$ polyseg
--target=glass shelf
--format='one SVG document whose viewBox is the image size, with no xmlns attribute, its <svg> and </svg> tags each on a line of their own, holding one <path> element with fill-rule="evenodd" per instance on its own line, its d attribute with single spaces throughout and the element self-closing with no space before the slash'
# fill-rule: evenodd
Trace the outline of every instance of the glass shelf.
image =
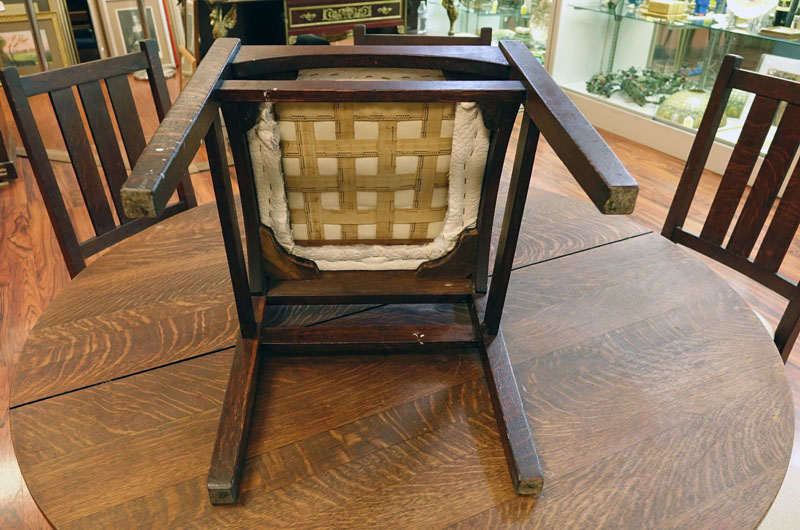
<svg viewBox="0 0 800 530">
<path fill-rule="evenodd" d="M 800 42 L 760 34 L 752 27 L 727 27 L 729 19 L 724 15 L 698 16 L 688 15 L 682 20 L 669 20 L 645 15 L 630 4 L 619 4 L 613 9 L 601 7 L 601 0 L 571 0 L 562 14 L 561 35 L 566 35 L 565 28 L 570 28 L 570 38 L 560 38 L 556 50 L 554 78 L 565 90 L 576 95 L 586 107 L 614 133 L 636 136 L 640 122 L 650 144 L 658 143 L 659 130 L 636 120 L 654 121 L 691 134 L 696 133 L 703 110 L 702 97 L 691 97 L 690 92 L 708 94 L 716 78 L 723 59 L 728 53 L 742 56 L 742 68 L 789 79 L 800 78 Z M 683 77 L 682 86 L 673 96 L 670 92 L 651 97 L 646 104 L 640 106 L 626 93 L 621 80 L 610 97 L 588 91 L 587 82 L 598 74 L 619 74 L 632 68 L 652 70 L 655 74 L 679 74 Z M 726 110 L 726 121 L 717 132 L 716 139 L 719 144 L 730 146 L 736 142 L 753 97 L 737 91 Z M 650 89 L 647 79 L 633 81 L 628 77 L 627 90 L 634 92 L 638 82 L 643 93 Z M 594 101 L 626 112 L 615 117 L 614 112 L 590 107 Z M 770 143 L 768 139 L 762 149 L 767 149 Z M 674 139 L 679 136 L 664 132 Z M 774 134 L 774 123 L 769 132 Z"/>
<path fill-rule="evenodd" d="M 713 18 L 688 15 L 686 19 L 676 20 L 667 20 L 655 17 L 643 15 L 637 10 L 633 12 L 629 11 L 619 14 L 614 10 L 582 5 L 569 4 L 573 9 L 598 13 L 612 17 L 618 16 L 624 19 L 635 20 L 668 27 L 672 29 L 705 29 L 716 32 L 739 36 L 752 37 L 768 41 L 795 46 L 800 50 L 800 41 L 784 39 L 755 33 L 741 27 L 729 28 L 724 27 Z M 630 4 L 626 4 L 625 9 Z M 709 24 L 709 20 L 714 22 Z"/>
</svg>

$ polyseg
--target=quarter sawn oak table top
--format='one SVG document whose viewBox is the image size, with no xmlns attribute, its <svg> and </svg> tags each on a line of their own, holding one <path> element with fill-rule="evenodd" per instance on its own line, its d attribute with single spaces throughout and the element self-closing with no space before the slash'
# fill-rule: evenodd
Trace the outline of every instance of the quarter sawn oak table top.
<svg viewBox="0 0 800 530">
<path fill-rule="evenodd" d="M 754 528 L 766 512 L 781 484 L 792 448 L 793 406 L 783 366 L 771 339 L 738 295 L 694 257 L 625 218 L 602 216 L 586 203 L 536 190 L 529 199 L 503 319 L 503 329 L 545 475 L 545 487 L 538 500 L 513 494 L 479 358 L 472 350 L 422 355 L 295 356 L 263 358 L 240 505 L 215 508 L 207 499 L 205 483 L 237 330 L 230 284 L 214 205 L 199 207 L 169 219 L 121 243 L 77 276 L 52 303 L 31 333 L 17 366 L 11 398 L 12 439 L 26 483 L 45 516 L 58 528 L 234 528 L 313 527 L 414 528 L 454 527 L 613 528 Z M 329 319 L 349 319 L 353 324 L 400 318 L 421 321 L 447 311 L 445 306 L 336 306 L 304 311 L 274 308 L 273 321 L 324 325 Z M 449 310 L 454 321 L 469 316 Z"/>
</svg>

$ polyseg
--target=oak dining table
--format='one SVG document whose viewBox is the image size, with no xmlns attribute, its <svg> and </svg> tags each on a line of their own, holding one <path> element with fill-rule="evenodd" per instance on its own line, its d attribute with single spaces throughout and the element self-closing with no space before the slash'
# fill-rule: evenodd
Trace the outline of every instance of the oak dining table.
<svg viewBox="0 0 800 530">
<path fill-rule="evenodd" d="M 119 244 L 80 273 L 52 302 L 28 337 L 14 375 L 10 414 L 13 445 L 24 479 L 43 514 L 56 528 L 593 528 L 754 528 L 767 511 L 780 486 L 789 461 L 794 431 L 791 392 L 775 345 L 745 302 L 722 280 L 688 252 L 626 218 L 600 215 L 590 204 L 534 189 L 529 197 L 502 326 L 543 469 L 545 485 L 539 498 L 517 496 L 512 489 L 478 353 L 468 350 L 416 354 L 300 355 L 263 357 L 240 501 L 236 506 L 212 506 L 204 487 L 238 328 L 216 211 L 208 204 L 172 217 Z M 469 319 L 460 307 L 352 305 L 269 309 L 273 326 L 285 323 L 324 326 L 333 320 L 422 322 L 429 318 Z"/>
</svg>

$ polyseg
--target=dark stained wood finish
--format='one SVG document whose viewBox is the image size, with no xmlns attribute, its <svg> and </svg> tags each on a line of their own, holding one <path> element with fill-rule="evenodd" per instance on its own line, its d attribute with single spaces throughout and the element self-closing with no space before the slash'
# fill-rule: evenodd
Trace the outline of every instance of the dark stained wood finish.
<svg viewBox="0 0 800 530">
<path fill-rule="evenodd" d="M 269 304 L 328 304 L 351 303 L 416 303 L 463 302 L 473 294 L 472 279 L 447 279 L 418 277 L 414 271 L 321 271 L 316 279 L 308 280 L 276 280 L 271 282 L 267 295 Z"/>
<path fill-rule="evenodd" d="M 638 191 L 636 182 L 594 129 L 521 41 L 501 41 L 499 47 L 528 91 L 528 100 L 525 105 L 525 111 L 599 210 L 604 213 L 628 214 L 633 211 Z"/>
<path fill-rule="evenodd" d="M 261 263 L 261 267 L 269 278 L 285 280 L 309 280 L 319 277 L 319 271 L 314 261 L 302 259 L 287 253 L 277 241 L 271 229 L 263 225 L 257 225 L 260 237 L 260 247 L 252 250 L 248 247 L 248 252 L 255 252 Z"/>
<path fill-rule="evenodd" d="M 219 106 L 212 96 L 222 75 L 227 73 L 226 66 L 239 50 L 239 39 L 217 39 L 163 121 L 160 129 L 164 134 L 156 135 L 144 150 L 135 168 L 122 190 L 123 204 L 128 217 L 153 217 L 159 215 L 164 209 L 214 120 L 219 115 Z"/>
<path fill-rule="evenodd" d="M 789 105 L 785 111 L 768 152 L 736 223 L 726 248 L 739 255 L 748 256 L 754 247 L 760 231 L 766 220 L 795 155 L 800 141 L 800 106 Z M 794 90 L 800 90 L 799 82 Z"/>
<path fill-rule="evenodd" d="M 423 263 L 416 269 L 416 276 L 423 278 L 443 277 L 456 278 L 467 278 L 475 272 L 475 260 L 479 238 L 478 228 L 464 230 L 459 237 L 454 248 L 444 256 L 439 259 Z M 491 234 L 490 230 L 486 231 Z"/>
<path fill-rule="evenodd" d="M 239 79 L 257 78 L 281 72 L 288 72 L 309 68 L 325 68 L 331 66 L 330 55 L 337 55 L 337 66 L 342 67 L 369 67 L 442 69 L 451 72 L 484 76 L 500 79 L 509 79 L 509 64 L 498 48 L 490 46 L 331 46 L 245 46 L 233 61 L 233 77 Z M 380 53 L 380 59 L 375 58 Z"/>
<path fill-rule="evenodd" d="M 486 332 L 491 336 L 498 333 L 504 306 L 518 238 L 525 207 L 539 136 L 539 131 L 533 121 L 526 114 L 522 121 L 506 204 L 496 255 L 492 281 L 487 300 L 483 323 Z"/>
<path fill-rule="evenodd" d="M 77 86 L 85 115 L 93 137 L 107 138 L 116 137 L 107 107 L 96 103 L 104 100 L 100 81 L 92 81 Z M 97 151 L 118 218 L 125 221 L 124 212 L 122 208 L 120 193 L 121 188 L 127 178 L 127 173 L 118 142 L 99 142 L 95 144 Z M 136 119 L 125 119 L 128 121 L 136 123 Z M 91 163 L 94 167 L 94 159 Z"/>
<path fill-rule="evenodd" d="M 210 127 L 205 136 L 206 149 L 219 218 L 223 237 L 241 334 L 243 338 L 250 339 L 258 337 L 258 327 L 260 323 L 253 311 L 253 302 L 250 289 L 239 225 L 228 167 L 223 133 L 218 110 L 216 110 Z"/>
<path fill-rule="evenodd" d="M 774 78 L 775 82 L 764 86 L 763 80 L 763 76 L 755 72 L 745 70 L 737 69 L 733 74 L 729 83 L 730 87 L 750 92 L 758 93 L 764 96 L 789 102 L 796 105 L 800 105 L 800 95 L 798 95 L 794 82 L 789 80 L 778 78 Z"/>
<path fill-rule="evenodd" d="M 5 258 L 1 269 L 0 295 L 7 310 L 0 321 L 0 381 L 0 395 L 8 396 L 11 372 L 31 326 L 69 279 L 27 160 L 18 159 L 19 180 L 0 193 L 4 235 L 0 240 L 0 252 Z M 543 139 L 537 153 L 535 185 L 562 195 L 547 194 L 535 189 L 529 193 L 531 205 L 523 218 L 523 227 L 530 226 L 533 230 L 522 230 L 515 258 L 515 268 L 540 262 L 548 256 L 563 255 L 635 236 L 648 230 L 619 218 L 598 217 L 593 206 L 560 195 L 581 198 L 585 195 Z M 601 135 L 641 184 L 640 199 L 632 218 L 653 230 L 660 230 L 684 162 L 601 130 Z M 30 496 L 20 474 L 11 444 L 7 408 L 0 424 L 0 459 L 3 463 L 3 481 L 7 494 L 0 510 L 0 528 L 50 528 Z M 213 440 L 207 441 L 208 453 L 199 456 L 197 479 L 185 481 L 174 501 L 165 503 L 160 492 L 148 494 L 136 503 L 123 503 L 111 511 L 144 517 L 157 513 L 170 521 L 206 502 L 205 475 Z M 451 526 L 461 528 L 512 526 L 545 497 L 519 504 L 508 486 L 508 474 L 496 439 L 486 438 L 491 447 L 496 447 L 497 470 L 491 475 L 498 485 L 495 506 Z M 754 281 L 711 260 L 706 260 L 713 270 L 735 289 L 775 327 L 784 311 L 785 300 Z M 740 507 L 727 516 L 720 515 L 715 500 L 698 505 L 695 510 L 714 511 L 725 521 L 741 521 L 750 509 L 752 493 L 745 485 L 727 492 L 738 499 Z M 304 464 L 291 445 L 281 454 L 288 455 L 281 471 L 271 464 L 271 476 L 282 483 Z M 712 202 L 720 177 L 707 172 L 697 190 L 696 199 L 706 207 Z M 440 355 L 431 366 L 447 377 L 458 370 L 458 376 L 478 365 L 463 362 L 469 358 L 461 354 L 453 365 L 442 365 Z M 798 278 L 797 258 L 800 244 L 794 240 L 781 268 L 786 277 Z M 207 175 L 195 175 L 194 182 L 201 203 L 213 197 Z M 34 111 L 43 133 L 59 130 L 54 117 L 42 113 L 34 100 Z M 439 503 L 431 503 L 429 511 L 414 516 L 429 527 L 441 518 Z M 141 115 L 146 134 L 151 134 L 158 122 L 153 109 L 143 106 Z M 792 387 L 800 390 L 796 356 L 791 356 L 785 370 Z M 115 517 L 102 510 L 84 519 L 83 525 L 103 526 L 98 523 Z M 132 83 L 138 102 L 150 97 L 147 83 Z M 279 319 L 282 314 L 296 321 L 298 317 L 289 306 L 277 306 L 270 311 Z M 685 224 L 700 229 L 704 212 L 692 210 Z M 220 367 L 223 381 L 230 369 L 232 349 L 215 366 Z M 698 527 L 694 510 L 676 519 L 686 527 Z M 438 497 L 439 488 L 450 486 L 439 481 L 430 483 L 425 495 Z M 329 452 L 332 457 L 316 464 L 318 470 L 340 459 L 340 453 Z M 418 492 L 409 487 L 393 494 L 417 499 Z M 64 185 L 65 164 L 54 164 L 58 180 Z M 336 306 L 319 306 L 314 314 L 327 316 Z M 346 423 L 345 430 L 333 431 L 339 438 L 356 428 Z M 396 357 L 400 370 L 407 369 L 408 357 Z M 173 95 L 177 95 L 178 79 L 167 80 Z M 177 381 L 168 378 L 158 381 L 161 390 Z M 139 421 L 149 415 L 153 407 L 147 403 Z M 298 447 L 306 448 L 326 437 L 320 436 Z M 368 439 L 378 441 L 376 428 L 368 431 Z M 77 227 L 79 232 L 90 228 L 86 218 Z M 216 225 L 214 213 L 209 213 L 211 231 Z M 225 388 L 221 384 L 216 395 L 221 402 Z M 415 419 L 413 403 L 400 410 L 409 411 Z M 560 227 L 557 231 L 549 224 L 556 218 Z M 174 296 L 187 292 L 185 287 L 178 287 Z M 627 491 L 629 484 L 618 484 L 620 491 Z M 140 390 L 127 405 L 142 397 Z M 512 162 L 510 155 L 505 173 L 510 172 Z M 194 438 L 186 445 L 193 447 L 199 443 Z M 481 399 L 480 405 L 488 407 L 491 402 Z M 484 480 L 473 474 L 469 481 Z M 346 396 L 355 392 L 348 384 Z M 360 313 L 365 322 L 370 312 Z M 295 491 L 303 491 L 303 484 L 298 484 Z M 759 495 L 764 488 L 754 484 Z M 220 274 L 225 276 L 223 259 Z M 233 329 L 230 344 L 234 344 Z M 215 433 L 213 424 L 209 436 Z"/>
<path fill-rule="evenodd" d="M 503 167 L 498 153 L 506 153 L 508 149 L 508 144 L 519 106 L 515 104 L 506 104 L 495 108 L 496 129 L 491 138 L 488 153 L 489 160 L 485 171 L 476 227 L 479 232 L 478 246 L 475 253 L 475 273 L 474 284 L 477 293 L 485 293 L 488 286 L 489 259 L 492 234 L 490 227 L 494 226 L 493 220 L 497 204 L 497 199 Z M 483 107 L 482 112 L 485 120 L 491 109 Z"/>
<path fill-rule="evenodd" d="M 688 157 L 677 189 L 665 221 L 663 227 L 662 235 L 671 239 L 674 229 L 681 226 L 688 213 L 702 174 L 705 161 L 708 157 L 714 141 L 715 133 L 718 128 L 724 113 L 724 106 L 708 104 Z M 731 77 L 741 64 L 742 58 L 730 55 L 723 60 L 710 96 L 710 101 L 727 102 L 732 89 L 729 85 Z M 755 126 L 764 120 L 763 114 L 768 114 L 768 108 L 762 108 L 769 104 L 759 102 L 753 102 L 758 104 L 752 117 L 748 116 L 751 125 Z M 746 165 L 749 161 L 749 157 L 737 145 L 737 150 L 742 153 L 729 160 L 737 165 Z M 747 157 L 743 162 L 738 157 Z M 745 135 L 746 140 L 752 139 Z M 746 172 L 746 167 L 741 169 Z"/>
<path fill-rule="evenodd" d="M 131 120 L 126 118 L 137 114 L 137 109 L 127 75 L 117 75 L 106 78 L 105 81 L 111 103 L 115 110 L 116 123 L 119 129 L 130 167 L 134 167 L 146 144 L 141 125 L 137 120 Z"/>
<path fill-rule="evenodd" d="M 480 35 L 472 36 L 454 36 L 420 35 L 366 34 L 366 25 L 360 24 L 356 24 L 353 28 L 353 41 L 354 45 L 425 45 L 431 46 L 442 45 L 480 45 L 487 46 L 491 45 L 492 37 L 492 29 L 488 27 L 480 28 Z"/>
<path fill-rule="evenodd" d="M 348 101 L 365 102 L 422 101 L 479 102 L 512 102 L 521 103 L 526 92 L 522 84 L 516 81 L 334 81 L 226 80 L 218 90 L 220 101 L 281 102 L 344 102 Z"/>
<path fill-rule="evenodd" d="M 231 504 L 236 502 L 240 485 L 251 415 L 257 386 L 260 329 L 256 336 L 248 338 L 239 337 L 235 349 L 228 385 L 222 407 L 218 429 L 207 480 L 209 499 L 212 504 Z M 254 312 L 258 322 L 263 322 L 264 306 L 264 298 L 260 297 Z"/>
<path fill-rule="evenodd" d="M 510 107 L 501 104 L 531 101 L 537 91 L 548 93 L 544 118 L 563 150 L 562 156 L 581 152 L 594 167 L 577 166 L 581 172 L 576 178 L 596 201 L 602 196 L 601 211 L 621 213 L 632 209 L 637 186 L 608 148 L 583 152 L 595 140 L 603 141 L 591 127 L 570 127 L 567 123 L 583 118 L 560 91 L 540 66 L 520 56 L 520 50 L 511 45 L 511 75 L 527 83 L 507 79 L 429 82 L 357 81 L 329 82 L 231 79 L 231 70 L 245 51 L 238 49 L 238 41 L 219 41 L 195 74 L 198 95 L 176 102 L 175 120 L 170 113 L 150 143 L 161 156 L 151 156 L 148 147 L 122 190 L 126 215 L 145 216 L 159 213 L 174 190 L 176 172 L 184 170 L 199 143 L 192 139 L 206 132 L 206 145 L 242 336 L 253 339 L 259 324 L 253 316 L 251 294 L 256 291 L 259 305 L 265 295 L 267 305 L 471 302 L 477 278 L 483 290 L 488 267 L 486 259 L 492 209 L 484 201 L 496 198 L 499 160 L 503 158 L 510 121 L 501 128 L 496 116 L 502 108 L 507 119 Z M 437 263 L 436 274 L 418 275 L 411 271 L 327 272 L 310 279 L 270 279 L 266 295 L 251 287 L 235 212 L 218 113 L 219 102 L 303 101 L 454 101 L 483 103 L 489 116 L 483 121 L 493 126 L 492 135 L 500 137 L 487 162 L 489 177 L 481 207 L 480 229 L 485 233 L 478 257 L 478 234 L 456 246 L 446 264 Z M 539 131 L 533 123 L 538 119 L 526 105 L 529 118 L 524 124 L 505 215 L 484 326 L 490 336 L 498 332 L 526 198 Z M 344 327 L 337 330 L 285 332 L 273 349 L 282 350 L 346 348 L 385 349 L 428 347 L 431 341 L 453 346 L 464 343 L 442 328 L 409 328 L 398 322 L 395 330 L 382 333 L 375 329 L 364 337 L 381 340 L 373 343 L 352 337 L 356 329 Z M 517 493 L 536 494 L 541 490 L 541 473 L 530 474 L 530 465 L 515 460 L 535 455 L 529 430 L 517 426 L 501 427 L 501 436 L 510 438 L 509 448 L 530 446 L 531 451 L 507 450 Z M 208 491 L 213 502 L 233 503 L 238 495 L 238 459 L 233 463 L 234 451 L 215 451 Z M 408 54 L 399 58 L 392 47 L 371 47 L 373 65 L 387 64 L 419 67 L 418 61 L 430 60 L 440 68 L 451 70 L 450 46 L 403 48 Z M 259 48 L 263 55 L 255 60 L 261 71 L 249 71 L 256 78 L 289 56 L 293 63 L 283 63 L 291 72 L 303 68 L 303 57 L 290 48 Z M 244 183 L 249 245 L 259 223 L 252 206 L 252 168 L 248 155 L 236 166 Z M 295 263 L 287 261 L 270 237 L 261 255 L 267 263 L 276 256 L 277 262 L 260 267 L 276 275 L 302 276 Z M 485 62 L 484 46 L 463 47 L 466 68 L 486 77 L 492 70 Z M 363 59 L 348 51 L 328 47 L 318 51 L 330 67 L 344 67 Z M 246 439 L 247 424 L 222 420 L 218 436 L 221 442 Z M 505 395 L 493 397 L 502 422 L 511 421 L 506 409 L 518 406 L 505 385 Z M 245 150 L 242 121 L 247 115 L 234 119 L 235 152 L 242 154 Z M 485 367 L 506 371 L 498 345 L 484 349 L 497 359 Z M 251 392 L 240 384 L 243 377 L 233 373 L 228 392 Z M 503 374 L 489 374 L 491 393 L 498 393 Z M 483 336 L 476 318 L 470 336 Z M 418 340 L 423 331 L 433 338 Z M 247 114 L 248 108 L 240 106 L 238 111 Z M 486 267 L 479 272 L 473 268 L 478 265 Z M 215 469 L 229 470 L 220 475 Z M 183 156 L 173 155 L 183 149 Z"/>
<path fill-rule="evenodd" d="M 272 253 L 268 262 L 273 263 L 292 263 L 290 269 L 293 275 L 276 277 L 301 279 L 306 277 L 301 271 L 309 272 L 309 265 L 289 256 L 277 242 L 269 228 L 261 226 L 255 184 L 252 177 L 252 164 L 247 137 L 247 128 L 243 122 L 243 115 L 248 108 L 239 105 L 222 104 L 222 112 L 234 161 L 242 208 L 247 256 L 248 280 L 252 294 L 263 294 L 265 287 L 265 271 L 271 278 L 276 271 L 265 269 L 262 258 L 262 252 L 268 251 Z M 310 266 L 311 272 L 315 274 L 316 266 L 313 262 Z M 269 231 L 266 235 L 263 230 Z"/>
<path fill-rule="evenodd" d="M 540 463 L 526 415 L 502 332 L 488 337 L 482 342 L 481 353 L 497 421 L 497 425 L 515 491 L 520 494 L 537 495 L 542 491 L 544 482 Z"/>
<path fill-rule="evenodd" d="M 70 229 L 71 221 L 58 185 L 53 168 L 49 161 L 46 149 L 41 136 L 18 72 L 15 68 L 0 69 L 0 79 L 21 139 L 29 159 L 38 187 L 70 276 L 74 276 L 86 266 L 81 252 L 79 241 L 74 231 Z"/>
<path fill-rule="evenodd" d="M 729 206 L 740 202 L 771 124 L 779 102 L 762 96 L 755 97 L 736 145 L 730 159 L 702 230 L 700 237 L 721 246 L 736 211 Z M 696 166 L 691 171 L 699 177 Z"/>
<path fill-rule="evenodd" d="M 771 341 L 739 297 L 710 271 L 660 237 L 648 234 L 564 254 L 564 249 L 535 256 L 537 263 L 513 272 L 503 330 L 530 427 L 536 437 L 546 486 L 538 500 L 515 496 L 508 484 L 508 473 L 479 356 L 466 351 L 414 357 L 384 355 L 288 357 L 265 357 L 255 398 L 239 507 L 224 509 L 208 504 L 204 484 L 234 350 L 199 347 L 182 362 L 162 362 L 157 368 L 108 377 L 12 409 L 13 435 L 19 461 L 34 496 L 56 526 L 120 528 L 142 523 L 175 528 L 195 527 L 368 526 L 603 528 L 706 527 L 723 521 L 729 527 L 753 527 L 766 510 L 782 480 L 791 445 L 791 401 L 784 374 Z M 185 242 L 187 229 L 205 270 L 229 290 L 219 303 L 235 323 L 224 256 L 213 209 L 199 207 L 137 235 L 97 260 L 56 303 L 30 337 L 47 335 L 88 304 L 68 304 L 72 296 L 98 289 L 84 282 L 120 274 L 119 264 L 139 261 L 126 280 L 132 290 L 153 283 L 153 271 L 164 269 L 164 259 L 150 254 L 168 238 Z M 48 342 L 30 343 L 20 360 L 22 372 L 42 354 L 56 363 L 49 370 L 61 370 Z M 396 321 L 400 314 L 381 307 L 342 318 L 354 322 Z M 171 294 L 185 303 L 206 290 L 185 279 Z M 559 230 L 558 207 L 551 216 L 552 226 L 525 225 L 530 237 Z M 175 345 L 205 334 L 195 325 L 176 327 L 186 335 L 165 341 Z M 186 269 L 200 264 L 183 263 L 185 251 L 177 249 L 169 265 Z M 208 232 L 180 218 L 203 213 Z M 603 218 L 621 234 L 630 222 L 621 218 Z M 86 359 L 93 347 L 87 343 L 70 357 Z M 425 491 L 424 499 L 409 511 L 408 499 Z M 60 484 L 80 482 L 80 496 Z M 100 339 L 88 320 L 81 331 Z M 613 489 L 615 502 L 597 503 Z M 181 279 L 164 276 L 158 286 Z M 128 297 L 142 304 L 148 296 Z M 114 321 L 95 319 L 113 329 Z M 318 319 L 317 309 L 303 318 Z M 101 363 L 118 367 L 116 358 Z"/>
<path fill-rule="evenodd" d="M 140 230 L 154 224 L 153 220 L 132 220 L 123 213 L 120 188 L 128 176 L 110 116 L 109 103 L 117 119 L 130 164 L 134 165 L 144 145 L 144 138 L 126 74 L 143 67 L 148 71 L 152 95 L 159 118 L 169 108 L 170 100 L 154 41 L 142 41 L 141 52 L 123 57 L 97 61 L 20 78 L 14 68 L 3 69 L 0 75 L 14 117 L 50 216 L 69 274 L 74 277 L 85 267 L 86 259 Z M 76 178 L 84 205 L 93 229 L 89 237 L 79 238 L 61 194 L 65 192 L 56 179 L 50 158 L 42 140 L 43 133 L 34 120 L 28 99 L 44 93 L 48 95 Z M 178 189 L 179 201 L 164 213 L 170 215 L 194 206 L 196 202 L 190 181 L 186 180 Z M 102 179 L 92 145 L 96 148 L 103 171 Z M 109 92 L 108 102 L 102 88 L 105 81 Z M 81 106 L 76 98 L 76 87 Z"/>
<path fill-rule="evenodd" d="M 262 333 L 261 346 L 278 354 L 290 353 L 329 352 L 343 352 L 354 353 L 359 351 L 370 352 L 382 351 L 406 353 L 413 353 L 421 351 L 440 351 L 447 348 L 476 347 L 481 342 L 470 322 L 458 325 L 447 324 L 431 325 L 371 325 L 339 326 L 285 327 L 265 328 Z"/>
<path fill-rule="evenodd" d="M 101 180 L 74 96 L 72 87 L 50 92 L 50 98 L 63 135 L 72 164 L 82 192 L 93 225 L 97 235 L 102 235 L 115 227 L 115 222 L 107 201 L 104 188 Z"/>
<path fill-rule="evenodd" d="M 776 331 L 774 340 L 786 362 L 798 333 L 800 290 L 796 279 L 790 280 L 781 275 L 779 270 L 800 223 L 800 208 L 796 205 L 800 194 L 800 168 L 788 174 L 800 144 L 800 107 L 794 101 L 800 83 L 790 82 L 769 76 L 740 70 L 741 57 L 729 55 L 724 60 L 662 231 L 664 236 L 690 247 L 744 274 L 789 299 L 789 303 Z M 755 92 L 755 99 L 699 236 L 683 227 L 693 201 L 702 171 L 732 87 Z M 781 99 L 788 103 L 752 187 L 745 196 L 745 189 Z M 750 257 L 760 239 L 761 243 L 754 259 Z M 784 196 L 777 202 L 781 187 L 785 184 Z M 730 238 L 723 240 L 730 231 Z"/>
<path fill-rule="evenodd" d="M 126 76 L 130 73 L 147 68 L 149 64 L 147 57 L 142 54 L 136 53 L 123 56 L 110 58 L 102 61 L 95 61 L 61 68 L 27 76 L 22 79 L 23 90 L 29 97 L 48 92 L 86 83 L 108 77 L 109 73 Z"/>
</svg>

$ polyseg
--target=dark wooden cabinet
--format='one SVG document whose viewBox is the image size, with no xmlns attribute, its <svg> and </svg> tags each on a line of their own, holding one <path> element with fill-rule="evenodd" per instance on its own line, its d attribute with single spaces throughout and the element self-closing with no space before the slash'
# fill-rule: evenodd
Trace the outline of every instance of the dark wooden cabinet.
<svg viewBox="0 0 800 530">
<path fill-rule="evenodd" d="M 368 28 L 385 27 L 398 27 L 398 32 L 405 32 L 406 4 L 405 0 L 381 0 L 354 2 L 346 0 L 285 0 L 285 10 L 287 42 L 292 43 L 298 35 L 311 33 L 319 35 L 326 35 L 340 33 L 352 30 L 353 24 L 365 24 Z"/>
</svg>

